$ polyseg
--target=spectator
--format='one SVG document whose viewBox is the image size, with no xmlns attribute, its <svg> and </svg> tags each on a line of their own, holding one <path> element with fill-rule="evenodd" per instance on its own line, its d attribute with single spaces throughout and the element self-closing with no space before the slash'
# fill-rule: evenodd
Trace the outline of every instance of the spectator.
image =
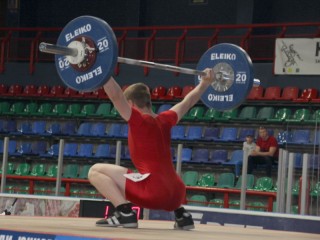
<svg viewBox="0 0 320 240">
<path fill-rule="evenodd" d="M 278 161 L 278 155 L 279 153 L 277 140 L 273 136 L 269 136 L 266 128 L 264 127 L 260 127 L 259 130 L 259 135 L 256 142 L 256 148 L 249 154 L 248 159 L 248 174 L 252 174 L 254 168 L 256 164 L 265 164 L 266 170 L 266 176 L 271 177 L 272 164 Z"/>
<path fill-rule="evenodd" d="M 246 140 L 243 144 L 243 149 L 249 156 L 252 152 L 253 151 L 254 151 L 256 147 L 256 144 L 255 144 L 253 136 L 250 134 L 247 135 L 245 140 Z"/>
</svg>

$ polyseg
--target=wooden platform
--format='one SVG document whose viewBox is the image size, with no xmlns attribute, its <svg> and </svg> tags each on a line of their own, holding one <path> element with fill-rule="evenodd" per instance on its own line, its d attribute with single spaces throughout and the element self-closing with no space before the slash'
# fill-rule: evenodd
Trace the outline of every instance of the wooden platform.
<svg viewBox="0 0 320 240">
<path fill-rule="evenodd" d="M 310 239 L 319 240 L 320 236 L 316 234 L 299 233 L 283 231 L 276 231 L 248 228 L 243 228 L 231 226 L 220 226 L 197 224 L 195 230 L 187 231 L 173 230 L 173 222 L 165 221 L 151 221 L 143 220 L 139 222 L 139 229 L 134 229 L 114 228 L 96 227 L 94 222 L 98 219 L 88 218 L 76 218 L 56 217 L 0 216 L 0 235 L 4 233 L 6 230 L 33 233 L 42 233 L 69 236 L 75 236 L 91 238 L 122 239 L 153 239 L 164 239 L 168 240 L 175 239 L 181 239 L 185 240 L 190 239 L 195 240 L 199 239 L 240 240 L 258 240 L 270 239 L 274 240 L 278 239 L 285 240 L 308 240 Z"/>
</svg>

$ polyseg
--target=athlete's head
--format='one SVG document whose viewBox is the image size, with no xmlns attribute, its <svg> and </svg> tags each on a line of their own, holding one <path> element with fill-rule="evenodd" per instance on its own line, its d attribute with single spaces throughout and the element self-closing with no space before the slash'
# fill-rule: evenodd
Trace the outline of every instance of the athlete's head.
<svg viewBox="0 0 320 240">
<path fill-rule="evenodd" d="M 152 105 L 151 102 L 150 90 L 149 90 L 148 86 L 142 83 L 137 83 L 131 85 L 125 89 L 124 94 L 127 100 L 130 101 L 139 108 L 145 108 L 143 107 L 151 108 Z"/>
</svg>

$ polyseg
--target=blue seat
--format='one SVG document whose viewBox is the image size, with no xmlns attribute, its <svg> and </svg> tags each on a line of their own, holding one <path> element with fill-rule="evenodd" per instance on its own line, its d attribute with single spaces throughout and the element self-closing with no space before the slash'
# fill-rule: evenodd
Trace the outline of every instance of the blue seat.
<svg viewBox="0 0 320 240">
<path fill-rule="evenodd" d="M 14 120 L 8 120 L 7 122 L 6 131 L 10 133 L 15 132 L 17 132 L 17 122 Z"/>
<path fill-rule="evenodd" d="M 193 149 L 192 163 L 193 162 L 207 162 L 209 161 L 210 153 L 209 155 L 209 150 L 206 148 L 195 148 L 197 149 Z"/>
<path fill-rule="evenodd" d="M 302 168 L 302 153 L 295 153 L 294 162 L 294 167 L 297 168 Z"/>
<path fill-rule="evenodd" d="M 122 124 L 116 123 L 112 123 L 109 128 L 108 131 L 108 137 L 121 137 L 121 130 Z"/>
<path fill-rule="evenodd" d="M 96 149 L 95 152 L 94 156 L 92 157 L 99 158 L 106 158 L 110 157 L 110 145 L 108 144 L 99 144 Z"/>
<path fill-rule="evenodd" d="M 245 141 L 246 136 L 250 135 L 254 137 L 255 137 L 255 130 L 251 128 L 241 128 L 239 132 L 239 135 L 237 139 L 239 141 Z"/>
<path fill-rule="evenodd" d="M 4 141 L 1 139 L 0 140 L 0 154 L 3 154 Z"/>
<path fill-rule="evenodd" d="M 216 149 L 218 150 L 214 150 L 211 152 L 210 163 L 218 164 L 222 164 L 226 162 L 228 157 L 228 151 L 226 150 L 220 149 Z"/>
<path fill-rule="evenodd" d="M 213 127 L 205 127 L 204 130 L 203 136 L 203 140 L 211 141 L 213 140 L 217 140 L 219 138 L 220 130 L 219 128 Z"/>
<path fill-rule="evenodd" d="M 104 123 L 100 122 L 96 123 L 95 122 L 92 126 L 91 131 L 91 135 L 94 136 L 98 136 L 100 137 L 107 136 L 106 131 L 106 126 L 108 126 Z"/>
<path fill-rule="evenodd" d="M 26 121 L 27 122 L 21 122 L 21 124 L 17 127 L 17 131 L 15 132 L 9 132 L 14 135 L 28 134 L 32 134 L 32 127 L 31 123 Z"/>
<path fill-rule="evenodd" d="M 130 147 L 126 146 L 125 145 L 123 155 L 123 159 L 129 160 L 130 159 L 131 159 L 129 148 Z"/>
<path fill-rule="evenodd" d="M 241 175 L 241 169 L 243 161 L 243 150 L 235 150 L 231 153 L 231 157 L 230 160 L 222 164 L 225 165 L 230 165 L 234 166 L 235 170 L 235 174 L 237 177 Z"/>
<path fill-rule="evenodd" d="M 31 146 L 31 150 L 33 154 L 38 155 L 45 154 L 47 147 L 47 143 L 44 141 L 35 141 L 37 142 L 32 142 Z"/>
<path fill-rule="evenodd" d="M 59 144 L 54 144 L 50 146 L 47 152 L 47 153 L 40 154 L 41 157 L 49 157 L 58 156 L 59 154 Z"/>
<path fill-rule="evenodd" d="M 128 129 L 129 131 L 128 127 L 129 128 L 128 124 L 122 124 L 120 131 L 120 136 L 124 138 L 127 138 L 128 136 Z"/>
<path fill-rule="evenodd" d="M 78 156 L 77 155 L 78 144 L 76 143 L 66 143 L 64 147 L 64 156 L 74 157 Z"/>
<path fill-rule="evenodd" d="M 60 135 L 61 133 L 61 127 L 60 123 L 56 122 L 52 122 L 54 123 L 49 124 L 48 129 L 47 127 L 46 133 L 50 135 Z"/>
<path fill-rule="evenodd" d="M 13 155 L 17 153 L 17 144 L 15 140 L 9 140 L 8 149 L 8 153 L 9 155 Z"/>
<path fill-rule="evenodd" d="M 309 144 L 310 142 L 310 130 L 300 129 L 296 129 L 298 130 L 294 130 L 292 134 L 292 138 L 291 141 L 287 141 L 287 143 L 300 144 Z"/>
<path fill-rule="evenodd" d="M 72 135 L 76 134 L 76 131 L 77 127 L 76 122 L 67 122 L 63 124 L 62 123 L 61 130 L 61 134 L 64 135 Z"/>
<path fill-rule="evenodd" d="M 320 155 L 316 154 L 312 154 L 310 157 L 309 164 L 309 168 L 314 169 L 320 169 L 320 161 L 319 159 Z"/>
<path fill-rule="evenodd" d="M 190 148 L 182 148 L 181 159 L 182 162 L 187 162 L 191 161 L 192 157 L 192 149 Z"/>
<path fill-rule="evenodd" d="M 92 123 L 86 122 L 82 123 L 81 123 L 77 131 L 76 135 L 81 136 L 90 136 L 91 134 Z"/>
<path fill-rule="evenodd" d="M 175 125 L 177 126 L 173 126 L 171 130 L 171 139 L 176 140 L 180 139 L 184 139 L 185 137 L 185 126 L 179 125 Z"/>
<path fill-rule="evenodd" d="M 291 133 L 288 131 L 281 131 L 283 132 L 279 132 L 277 138 L 278 145 L 279 144 L 283 144 L 289 142 L 293 141 L 292 140 L 292 133 Z"/>
<path fill-rule="evenodd" d="M 171 104 L 164 104 L 160 105 L 160 106 L 157 111 L 157 114 L 161 114 L 160 113 L 168 110 L 173 107 L 172 106 Z"/>
<path fill-rule="evenodd" d="M 80 144 L 79 149 L 77 156 L 82 157 L 92 157 L 93 155 L 93 144 L 89 143 L 82 143 L 84 144 Z"/>
<path fill-rule="evenodd" d="M 221 138 L 220 136 L 219 141 L 236 141 L 237 139 L 237 128 L 232 128 L 227 127 L 226 129 L 225 127 L 222 131 Z"/>
<path fill-rule="evenodd" d="M 1 119 L 0 120 L 0 133 L 4 133 L 7 132 L 6 128 L 7 122 L 5 120 Z"/>
<path fill-rule="evenodd" d="M 31 145 L 31 143 L 29 142 L 21 142 L 21 144 L 17 147 L 17 151 L 11 155 L 25 155 L 32 154 Z"/>
<path fill-rule="evenodd" d="M 200 140 L 202 137 L 202 127 L 200 126 L 190 126 L 188 129 L 185 139 L 188 140 Z"/>
<path fill-rule="evenodd" d="M 32 133 L 34 134 L 41 135 L 45 135 L 46 133 L 46 123 L 47 125 L 46 121 L 36 121 L 32 123 Z"/>
</svg>

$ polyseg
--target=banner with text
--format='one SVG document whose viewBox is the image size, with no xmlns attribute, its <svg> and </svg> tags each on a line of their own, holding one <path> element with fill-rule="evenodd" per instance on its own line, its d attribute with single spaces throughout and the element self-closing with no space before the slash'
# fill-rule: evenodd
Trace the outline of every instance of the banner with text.
<svg viewBox="0 0 320 240">
<path fill-rule="evenodd" d="M 280 38 L 276 39 L 275 52 L 274 73 L 277 74 L 290 75 L 288 74 L 297 75 L 320 75 L 320 38 Z"/>
</svg>

